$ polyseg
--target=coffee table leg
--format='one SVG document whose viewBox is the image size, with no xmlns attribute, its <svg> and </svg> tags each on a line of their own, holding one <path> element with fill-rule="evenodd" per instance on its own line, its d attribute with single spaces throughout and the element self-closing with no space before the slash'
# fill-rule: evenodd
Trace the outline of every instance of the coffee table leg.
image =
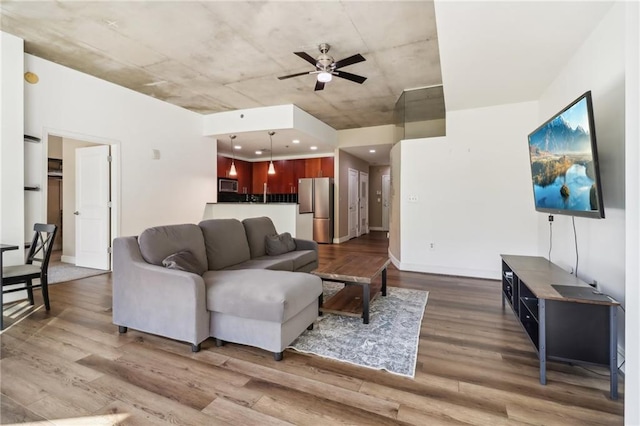
<svg viewBox="0 0 640 426">
<path fill-rule="evenodd" d="M 387 294 L 387 268 L 384 268 L 382 272 L 382 285 L 381 292 L 382 296 L 386 296 Z"/>
<path fill-rule="evenodd" d="M 369 309 L 370 289 L 369 284 L 363 284 L 362 287 L 363 297 L 362 295 L 363 301 L 362 299 L 363 307 L 363 323 L 365 324 L 369 324 Z"/>
</svg>

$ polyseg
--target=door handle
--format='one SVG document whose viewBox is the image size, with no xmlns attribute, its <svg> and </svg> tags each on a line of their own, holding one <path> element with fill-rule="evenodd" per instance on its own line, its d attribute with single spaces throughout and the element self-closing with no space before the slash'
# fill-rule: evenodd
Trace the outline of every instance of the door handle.
<svg viewBox="0 0 640 426">
<path fill-rule="evenodd" d="M 80 215 L 79 211 L 75 211 L 74 214 L 75 215 Z"/>
</svg>

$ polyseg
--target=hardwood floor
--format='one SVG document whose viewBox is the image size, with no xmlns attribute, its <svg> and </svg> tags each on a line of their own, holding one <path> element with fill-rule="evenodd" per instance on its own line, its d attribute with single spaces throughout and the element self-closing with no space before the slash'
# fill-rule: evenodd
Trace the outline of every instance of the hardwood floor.
<svg viewBox="0 0 640 426">
<path fill-rule="evenodd" d="M 111 274 L 50 286 L 52 311 L 44 312 L 37 292 L 35 308 L 5 305 L 5 324 L 10 325 L 1 335 L 1 424 L 35 422 L 39 424 L 72 424 L 185 425 L 246 424 L 275 425 L 291 423 L 316 425 L 355 424 L 379 425 L 392 424 L 436 425 L 462 424 L 483 425 L 518 424 L 571 425 L 614 425 L 623 423 L 623 392 L 618 401 L 609 400 L 607 369 L 593 369 L 595 373 L 579 367 L 549 362 L 547 386 L 539 385 L 537 358 L 510 309 L 501 309 L 499 283 L 495 281 L 402 272 L 389 266 L 388 285 L 429 290 L 429 297 L 422 325 L 415 380 L 287 350 L 283 362 L 274 362 L 271 353 L 230 343 L 219 349 L 211 338 L 203 343 L 203 351 L 193 354 L 187 344 L 131 330 L 122 337 L 111 322 Z M 322 264 L 349 252 L 387 254 L 387 239 L 379 232 L 339 245 L 322 245 L 320 250 Z"/>
</svg>

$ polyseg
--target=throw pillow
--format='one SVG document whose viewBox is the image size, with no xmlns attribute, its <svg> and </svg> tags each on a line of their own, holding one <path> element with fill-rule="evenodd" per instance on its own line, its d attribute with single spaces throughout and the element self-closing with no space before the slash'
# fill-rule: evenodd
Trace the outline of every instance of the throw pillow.
<svg viewBox="0 0 640 426">
<path fill-rule="evenodd" d="M 166 268 L 178 270 L 194 273 L 200 275 L 202 275 L 205 271 L 200 264 L 195 256 L 189 251 L 181 251 L 170 255 L 165 258 L 162 263 Z"/>
<path fill-rule="evenodd" d="M 286 232 L 278 235 L 267 235 L 265 238 L 265 246 L 267 255 L 274 256 L 296 250 L 296 245 L 290 233 Z"/>
</svg>

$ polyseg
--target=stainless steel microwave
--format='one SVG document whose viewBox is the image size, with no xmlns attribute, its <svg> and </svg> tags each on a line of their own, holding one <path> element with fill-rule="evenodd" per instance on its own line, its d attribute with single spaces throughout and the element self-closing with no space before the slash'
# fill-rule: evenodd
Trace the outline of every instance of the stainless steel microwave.
<svg viewBox="0 0 640 426">
<path fill-rule="evenodd" d="M 221 192 L 230 192 L 237 193 L 238 191 L 238 181 L 234 179 L 220 178 L 218 180 L 218 191 Z"/>
</svg>

